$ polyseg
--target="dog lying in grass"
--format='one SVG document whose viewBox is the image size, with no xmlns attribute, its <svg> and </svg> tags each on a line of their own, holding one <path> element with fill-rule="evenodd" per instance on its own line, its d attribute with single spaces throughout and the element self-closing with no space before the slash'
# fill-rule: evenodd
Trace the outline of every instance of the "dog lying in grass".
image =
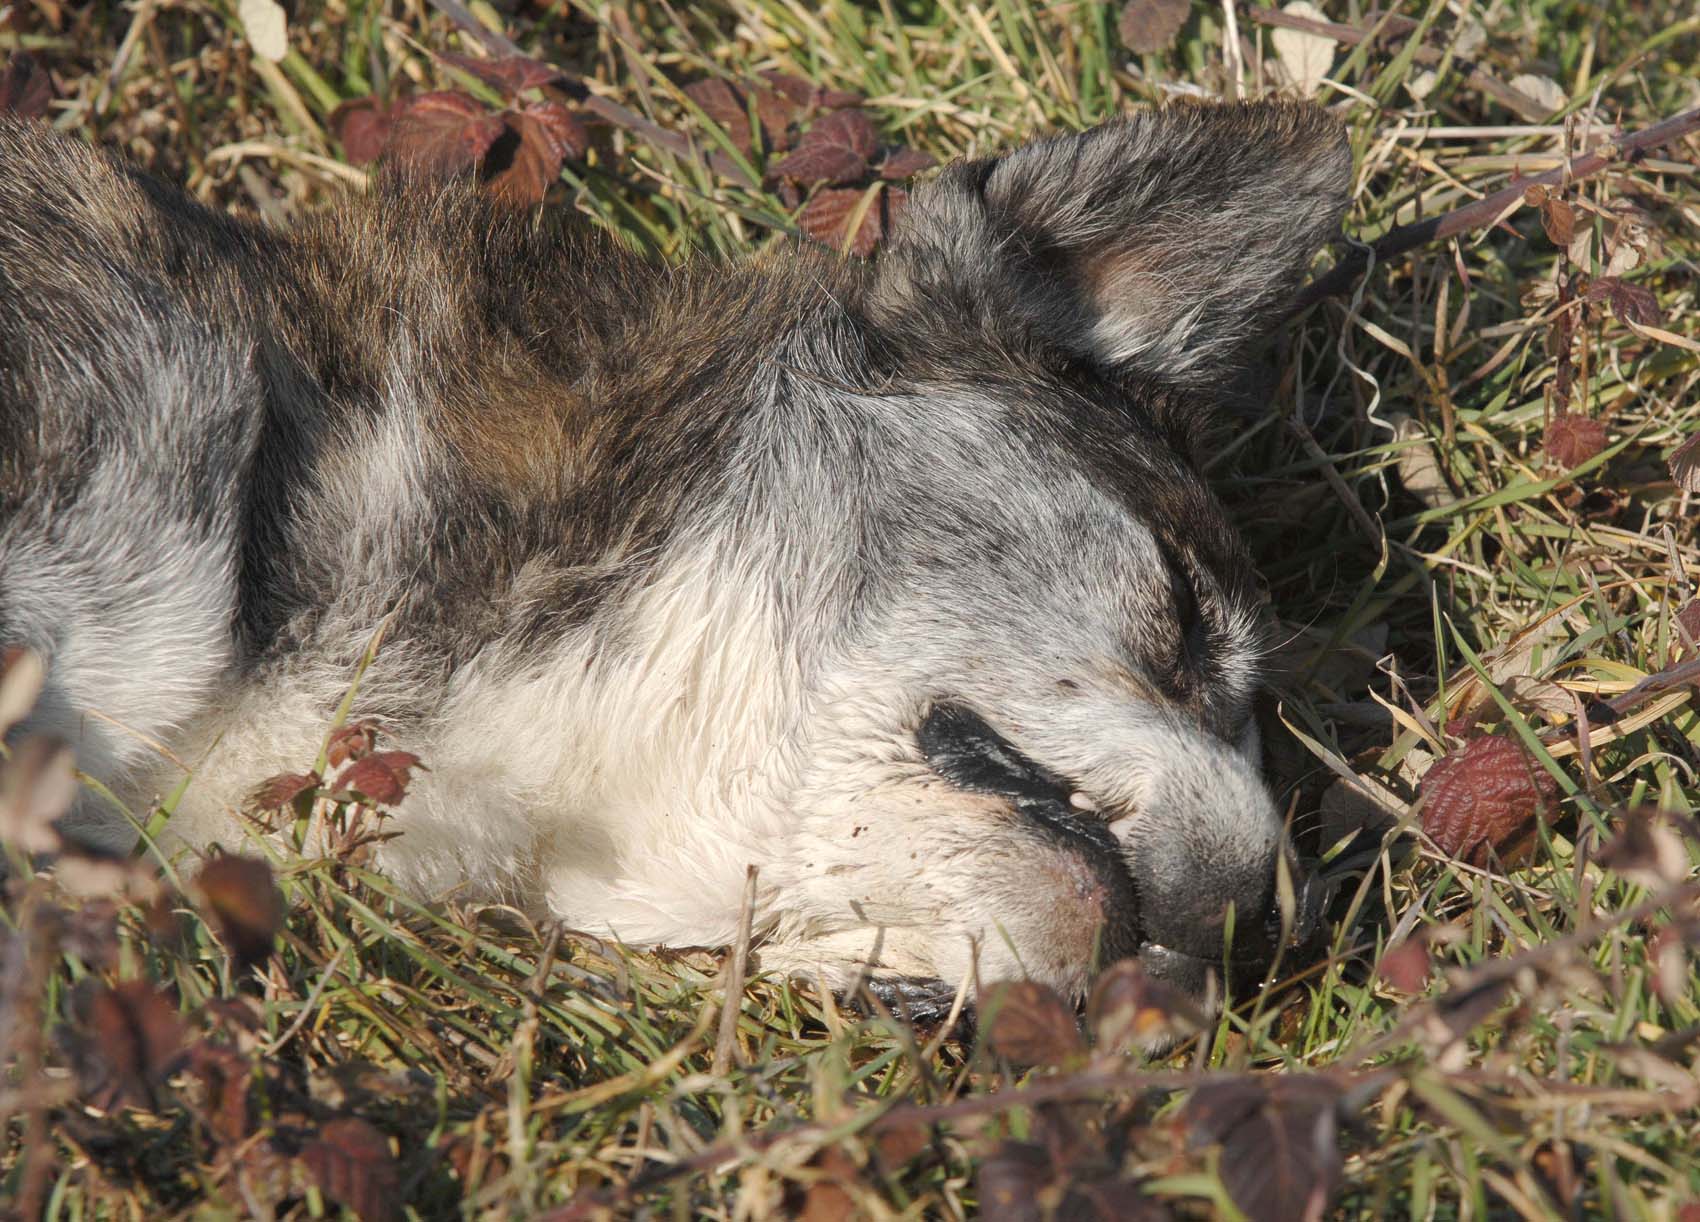
<svg viewBox="0 0 1700 1222">
<path fill-rule="evenodd" d="M 48 688 L 25 732 L 63 735 L 88 771 L 138 810 L 177 788 L 193 772 L 167 827 L 178 842 L 236 842 L 243 799 L 261 779 L 310 760 L 376 629 L 385 633 L 354 705 L 428 762 L 399 808 L 380 865 L 412 890 L 499 897 L 632 944 L 715 945 L 736 937 L 747 865 L 759 867 L 755 927 L 762 966 L 937 1000 L 965 981 L 1029 977 L 1079 996 L 1100 965 L 1137 954 L 1151 973 L 1202 996 L 1224 962 L 1254 971 L 1269 961 L 1301 880 L 1258 766 L 1251 703 L 1262 641 L 1253 567 L 1193 463 L 1223 390 L 1342 216 L 1351 166 L 1342 130 L 1316 107 L 1267 104 L 1170 107 L 949 168 L 918 192 L 892 244 L 871 266 L 788 242 L 745 262 L 660 267 L 559 219 L 501 210 L 468 186 L 381 176 L 371 192 L 284 234 L 207 211 L 178 191 L 37 125 L 0 121 L 0 646 L 29 646 L 48 660 Z M 83 836 L 126 843 L 130 826 L 91 801 L 72 816 Z"/>
</svg>

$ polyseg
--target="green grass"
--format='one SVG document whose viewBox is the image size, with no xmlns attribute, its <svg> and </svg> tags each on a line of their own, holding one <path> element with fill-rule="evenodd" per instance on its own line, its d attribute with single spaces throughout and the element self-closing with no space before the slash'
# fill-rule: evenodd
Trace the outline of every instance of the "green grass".
<svg viewBox="0 0 1700 1222">
<path fill-rule="evenodd" d="M 1556 729 L 1573 705 L 1625 691 L 1683 645 L 1673 614 L 1693 595 L 1700 537 L 1666 460 L 1700 419 L 1696 260 L 1700 255 L 1699 141 L 1694 136 L 1566 191 L 1590 247 L 1563 256 L 1532 209 L 1380 265 L 1352 297 L 1315 306 L 1282 333 L 1268 380 L 1211 472 L 1258 558 L 1286 636 L 1268 719 L 1271 777 L 1334 883 L 1332 950 L 1149 1068 L 1103 1046 L 1062 1069 L 1018 1070 L 988 1048 L 917 1034 L 887 1015 L 864 1019 L 806 986 L 758 976 L 737 996 L 731 1058 L 717 1057 L 728 955 L 644 955 L 531 927 L 509 910 L 417 905 L 362 868 L 359 851 L 277 856 L 290 916 L 274 956 L 239 972 L 206 899 L 150 901 L 145 882 L 80 897 L 26 871 L 6 893 L 0 1017 L 0 1194 L 53 1217 L 336 1212 L 338 1200 L 418 1216 L 526 1216 L 567 1204 L 678 1216 L 967 1216 L 1012 1178 L 1039 1201 L 1058 1176 L 1123 1185 L 1170 1210 L 1234 1215 L 1222 1168 L 1296 1160 L 1241 1125 L 1219 1155 L 1195 1081 L 1258 1085 L 1322 1073 L 1345 1094 L 1332 1216 L 1671 1218 L 1700 1196 L 1700 1082 L 1694 1071 L 1700 983 L 1683 947 L 1696 936 L 1695 841 L 1679 839 L 1688 867 L 1658 878 L 1598 860 L 1637 806 L 1690 814 L 1700 798 L 1700 725 L 1686 689 L 1592 740 L 1588 772 Z M 1044 126 L 1081 127 L 1186 86 L 1227 93 L 1222 7 L 1198 2 L 1169 50 L 1134 56 L 1117 44 L 1116 13 L 1082 3 L 731 0 L 699 6 L 527 4 L 475 10 L 530 53 L 585 77 L 597 95 L 728 156 L 679 85 L 775 68 L 863 94 L 883 133 L 945 159 L 999 149 Z M 251 56 L 231 5 L 182 0 L 126 6 L 0 5 L 0 52 L 27 47 L 55 73 L 54 124 L 120 148 L 214 204 L 288 220 L 358 183 L 327 125 L 338 102 L 367 94 L 467 86 L 429 54 L 478 48 L 423 0 L 304 2 L 291 15 L 291 53 L 274 69 Z M 1346 118 L 1361 166 L 1347 231 L 1366 241 L 1558 165 L 1565 142 L 1466 79 L 1466 61 L 1504 84 L 1527 72 L 1553 80 L 1572 104 L 1549 120 L 1643 127 L 1699 104 L 1700 24 L 1681 1 L 1428 5 L 1399 2 L 1442 56 L 1423 100 L 1414 40 L 1339 48 L 1319 97 Z M 627 129 L 606 129 L 550 196 L 664 257 L 759 250 L 792 232 L 795 209 Z M 1560 816 L 1512 866 L 1460 864 L 1425 843 L 1409 814 L 1383 839 L 1360 836 L 1338 778 L 1369 777 L 1399 815 L 1468 709 L 1475 728 L 1515 736 L 1563 780 Z M 1651 294 L 1675 343 L 1637 333 L 1598 303 L 1575 315 L 1566 403 L 1552 342 L 1558 278 L 1596 276 L 1630 224 L 1647 249 L 1622 276 Z M 247 1118 L 233 1122 L 207 1071 L 151 1061 L 135 1015 L 91 1013 L 104 981 L 156 981 L 202 1045 L 223 1055 Z M 1543 429 L 1561 408 L 1603 420 L 1609 447 L 1569 472 L 1543 454 Z M 333 1175 L 312 1143 L 349 1115 L 387 1135 L 396 1170 L 347 1154 Z M 1384 947 L 1421 932 L 1438 969 L 1412 995 L 1375 970 Z M 1272 30 L 1238 9 L 1246 92 L 1274 88 Z M 1328 3 L 1328 19 L 1370 28 L 1363 6 Z M 1302 1114 L 1268 1093 L 1261 1116 Z"/>
</svg>

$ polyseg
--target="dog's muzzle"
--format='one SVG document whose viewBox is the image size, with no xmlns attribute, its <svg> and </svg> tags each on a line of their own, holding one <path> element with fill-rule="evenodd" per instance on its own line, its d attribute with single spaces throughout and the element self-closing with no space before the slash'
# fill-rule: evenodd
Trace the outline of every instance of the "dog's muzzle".
<svg viewBox="0 0 1700 1222">
<path fill-rule="evenodd" d="M 1190 862 L 1185 881 L 1158 878 L 1129 863 L 1126 849 L 1101 817 L 1081 807 L 1076 786 L 1021 753 L 974 712 L 961 704 L 939 701 L 931 706 L 917 732 L 918 747 L 936 773 L 961 789 L 996 795 L 1008 801 L 1052 846 L 1073 852 L 1086 863 L 1098 885 L 1104 919 L 1098 942 L 1098 968 L 1137 955 L 1153 975 L 1201 998 L 1227 984 L 1239 991 L 1259 984 L 1281 948 L 1309 940 L 1318 923 L 1320 891 L 1280 840 L 1273 841 L 1265 858 L 1236 862 Z M 1293 901 L 1285 920 L 1277 891 L 1277 853 L 1284 855 Z M 1231 944 L 1225 920 L 1229 904 L 1234 910 Z"/>
</svg>

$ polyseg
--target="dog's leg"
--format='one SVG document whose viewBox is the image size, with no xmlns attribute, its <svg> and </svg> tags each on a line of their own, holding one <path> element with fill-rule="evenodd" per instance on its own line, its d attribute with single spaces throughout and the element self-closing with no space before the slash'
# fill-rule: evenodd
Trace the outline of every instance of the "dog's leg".
<svg viewBox="0 0 1700 1222">
<path fill-rule="evenodd" d="M 11 452 L 0 464 L 0 647 L 28 647 L 47 661 L 47 683 L 38 707 L 18 732 L 53 734 L 73 744 L 81 769 L 110 784 L 121 786 L 173 731 L 207 704 L 235 661 L 243 486 L 255 443 L 261 404 L 244 352 L 159 302 L 126 295 L 122 283 L 86 319 L 101 337 L 96 348 L 73 351 L 45 327 L 32 332 L 14 315 L 4 337 L 31 364 L 0 388 Z M 123 821 L 97 809 L 92 798 L 72 817 L 78 835 L 115 846 L 129 838 Z"/>
</svg>

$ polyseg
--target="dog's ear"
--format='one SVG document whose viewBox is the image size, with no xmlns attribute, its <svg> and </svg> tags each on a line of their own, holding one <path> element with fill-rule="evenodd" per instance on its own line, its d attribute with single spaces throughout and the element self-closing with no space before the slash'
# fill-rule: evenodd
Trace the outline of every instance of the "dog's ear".
<svg viewBox="0 0 1700 1222">
<path fill-rule="evenodd" d="M 1132 365 L 1180 382 L 1208 384 L 1226 375 L 1274 323 L 1319 246 L 1337 231 L 1350 187 L 1351 157 L 1342 126 L 1326 110 L 1307 104 L 1271 102 L 1248 104 L 1180 104 L 1114 121 L 1077 135 L 1040 140 L 1002 157 L 953 165 L 918 191 L 876 273 L 873 309 L 897 326 L 922 314 L 1000 331 L 1017 326 L 1077 355 L 1115 366 Z"/>
</svg>

